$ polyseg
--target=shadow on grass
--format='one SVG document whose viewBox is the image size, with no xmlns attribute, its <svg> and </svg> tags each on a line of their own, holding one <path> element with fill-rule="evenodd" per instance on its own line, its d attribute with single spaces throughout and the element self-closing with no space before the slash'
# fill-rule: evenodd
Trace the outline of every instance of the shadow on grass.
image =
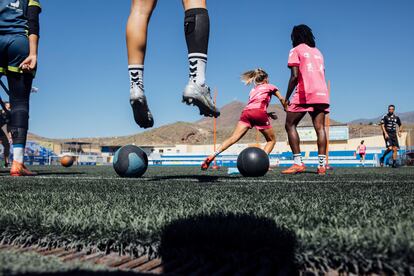
<svg viewBox="0 0 414 276">
<path fill-rule="evenodd" d="M 217 182 L 219 178 L 229 178 L 225 176 L 221 176 L 201 175 L 170 175 L 168 176 L 160 176 L 152 177 L 148 180 L 151 181 L 158 181 L 175 179 L 190 180 L 194 180 L 194 179 L 201 183 L 216 182 Z"/>
<path fill-rule="evenodd" d="M 298 270 L 295 261 L 295 254 L 297 243 L 295 234 L 291 231 L 275 224 L 274 220 L 243 214 L 216 214 L 212 215 L 201 215 L 185 219 L 176 220 L 164 227 L 161 235 L 160 254 L 163 261 L 164 272 L 180 275 L 192 274 L 198 275 L 297 275 Z"/>
<path fill-rule="evenodd" d="M 36 172 L 38 176 L 43 176 L 54 175 L 58 176 L 67 175 L 84 175 L 87 173 L 83 172 L 73 172 L 69 171 L 65 172 L 53 171 L 38 171 Z"/>
<path fill-rule="evenodd" d="M 46 273 L 18 273 L 12 274 L 10 275 L 29 276 L 56 276 L 60 275 L 65 276 L 70 276 L 74 275 L 79 276 L 113 276 L 117 275 L 124 276 L 135 276 L 146 275 L 148 276 L 148 274 L 144 274 L 135 272 L 113 271 L 100 271 L 78 270 L 73 270 L 71 271 L 62 272 Z"/>
</svg>

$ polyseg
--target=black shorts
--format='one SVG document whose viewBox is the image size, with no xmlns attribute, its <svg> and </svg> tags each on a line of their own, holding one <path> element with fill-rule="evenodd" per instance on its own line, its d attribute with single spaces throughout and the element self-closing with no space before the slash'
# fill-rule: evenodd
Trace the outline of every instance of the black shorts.
<svg viewBox="0 0 414 276">
<path fill-rule="evenodd" d="M 361 158 L 365 157 L 365 153 L 359 153 L 360 158 Z"/>
<path fill-rule="evenodd" d="M 389 132 L 388 134 L 389 138 L 387 139 L 383 138 L 385 139 L 385 143 L 387 148 L 390 147 L 395 147 L 399 148 L 399 143 L 398 139 L 397 134 L 396 132 Z"/>
</svg>

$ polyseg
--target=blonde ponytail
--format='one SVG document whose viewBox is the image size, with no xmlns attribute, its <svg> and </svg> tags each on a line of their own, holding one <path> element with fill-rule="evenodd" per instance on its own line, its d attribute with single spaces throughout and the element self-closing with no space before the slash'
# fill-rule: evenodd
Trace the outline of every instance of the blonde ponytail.
<svg viewBox="0 0 414 276">
<path fill-rule="evenodd" d="M 253 84 L 257 85 L 262 83 L 268 78 L 268 74 L 263 70 L 259 68 L 257 69 L 248 71 L 242 74 L 241 77 L 242 82 L 246 84 L 244 85 L 249 85 L 253 83 Z"/>
</svg>

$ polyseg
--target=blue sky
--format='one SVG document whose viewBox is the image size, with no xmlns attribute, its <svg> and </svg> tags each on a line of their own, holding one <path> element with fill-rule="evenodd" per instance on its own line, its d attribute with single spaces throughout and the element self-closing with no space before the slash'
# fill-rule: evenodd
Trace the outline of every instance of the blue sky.
<svg viewBox="0 0 414 276">
<path fill-rule="evenodd" d="M 414 58 L 413 51 L 414 1 L 356 0 L 341 1 L 243 0 L 235 1 L 209 0 L 208 5 L 210 14 L 211 28 L 207 81 L 210 86 L 219 90 L 218 105 L 223 105 L 235 99 L 246 101 L 249 89 L 241 84 L 238 77 L 242 72 L 259 66 L 267 70 L 273 83 L 285 93 L 289 72 L 286 66 L 288 53 L 291 47 L 290 32 L 295 24 L 305 23 L 312 27 L 319 47 L 325 56 L 327 77 L 332 82 L 332 117 L 340 121 L 348 121 L 362 117 L 374 117 L 385 112 L 387 103 L 395 103 L 399 112 L 414 110 L 414 94 L 410 82 L 414 77 Z M 128 100 L 129 87 L 124 29 L 129 11 L 130 0 L 108 1 L 88 0 L 56 1 L 44 0 L 41 21 L 41 38 L 38 75 L 35 84 L 41 90 L 32 96 L 30 131 L 48 137 L 80 137 L 125 135 L 141 131 L 134 123 Z M 187 55 L 183 29 L 183 12 L 180 0 L 160 0 L 150 25 L 145 74 L 145 84 L 149 103 L 154 114 L 157 126 L 177 121 L 194 121 L 199 119 L 198 111 L 181 103 L 181 92 L 187 81 Z"/>
</svg>

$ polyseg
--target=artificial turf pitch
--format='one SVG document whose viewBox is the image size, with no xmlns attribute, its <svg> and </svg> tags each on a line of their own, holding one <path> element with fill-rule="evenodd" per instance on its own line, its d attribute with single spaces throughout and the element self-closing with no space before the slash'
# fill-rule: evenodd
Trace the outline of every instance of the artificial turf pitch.
<svg viewBox="0 0 414 276">
<path fill-rule="evenodd" d="M 141 179 L 120 179 L 110 167 L 34 167 L 40 176 L 29 178 L 10 178 L 4 170 L 0 172 L 0 244 L 35 245 L 74 248 L 81 250 L 93 249 L 122 254 L 160 256 L 160 249 L 171 244 L 171 236 L 163 240 L 167 226 L 178 227 L 173 240 L 181 241 L 195 247 L 204 248 L 205 244 L 199 239 L 207 239 L 211 245 L 208 250 L 223 243 L 227 250 L 231 244 L 253 252 L 268 243 L 277 251 L 277 239 L 282 238 L 280 250 L 286 250 L 282 235 L 273 234 L 280 231 L 293 234 L 295 241 L 289 243 L 294 249 L 294 263 L 302 271 L 308 269 L 323 271 L 330 269 L 356 273 L 380 272 L 403 274 L 414 274 L 414 168 L 337 168 L 324 178 L 311 172 L 293 176 L 282 176 L 278 168 L 261 178 L 244 178 L 240 176 L 228 176 L 225 170 L 202 172 L 197 168 L 183 167 L 152 167 Z M 5 257 L 3 252 L 0 256 L 0 268 L 20 267 L 8 263 L 12 257 Z M 267 220 L 266 232 L 253 230 L 257 227 L 263 227 L 261 219 Z M 200 228 L 195 226 L 199 215 L 205 216 Z M 233 220 L 241 215 L 251 216 L 247 218 Z M 50 266 L 44 265 L 44 272 L 48 272 Z M 197 236 L 192 234 L 200 231 L 205 233 Z"/>
</svg>

